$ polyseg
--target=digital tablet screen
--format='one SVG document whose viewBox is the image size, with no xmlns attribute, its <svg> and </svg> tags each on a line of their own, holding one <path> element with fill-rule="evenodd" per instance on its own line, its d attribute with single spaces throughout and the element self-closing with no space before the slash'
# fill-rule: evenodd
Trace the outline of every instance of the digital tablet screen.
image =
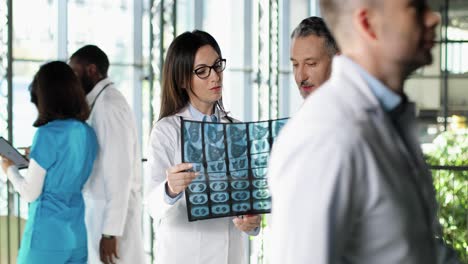
<svg viewBox="0 0 468 264">
<path fill-rule="evenodd" d="M 19 169 L 23 169 L 28 167 L 29 166 L 29 162 L 24 156 L 19 153 L 17 149 L 12 146 L 5 138 L 1 137 L 0 138 L 0 155 L 1 155 L 11 160 L 18 168 Z"/>
</svg>

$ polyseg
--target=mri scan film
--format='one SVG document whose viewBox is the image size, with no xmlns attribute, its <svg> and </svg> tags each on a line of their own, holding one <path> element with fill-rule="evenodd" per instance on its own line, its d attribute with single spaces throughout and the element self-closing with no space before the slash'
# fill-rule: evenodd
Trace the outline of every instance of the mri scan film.
<svg viewBox="0 0 468 264">
<path fill-rule="evenodd" d="M 189 185 L 185 192 L 189 221 L 194 221 L 222 217 L 250 214 L 262 214 L 271 212 L 271 198 L 267 181 L 267 169 L 270 151 L 273 143 L 287 119 L 279 119 L 258 122 L 238 123 L 213 123 L 183 120 L 181 122 L 182 161 L 193 164 L 193 170 L 201 174 Z"/>
</svg>

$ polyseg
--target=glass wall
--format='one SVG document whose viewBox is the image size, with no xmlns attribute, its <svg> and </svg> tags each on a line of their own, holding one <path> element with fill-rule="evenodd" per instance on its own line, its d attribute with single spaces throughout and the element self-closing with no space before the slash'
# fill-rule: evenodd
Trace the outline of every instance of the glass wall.
<svg viewBox="0 0 468 264">
<path fill-rule="evenodd" d="M 422 143 L 431 143 L 438 134 L 445 131 L 460 127 L 466 127 L 466 119 L 468 115 L 468 66 L 466 58 L 468 55 L 468 2 L 456 0 L 450 1 L 445 1 L 431 0 L 430 4 L 433 10 L 438 11 L 441 18 L 442 22 L 437 31 L 437 44 L 433 50 L 433 56 L 434 60 L 432 65 L 424 67 L 414 74 L 406 84 L 406 90 L 411 100 L 415 101 L 417 105 L 419 115 L 420 129 L 419 133 Z M 431 146 L 423 144 L 424 149 Z"/>
<path fill-rule="evenodd" d="M 87 44 L 95 44 L 102 48 L 109 57 L 110 63 L 109 76 L 124 95 L 133 109 L 139 124 L 141 135 L 148 135 L 150 127 L 149 102 L 149 85 L 146 77 L 149 73 L 149 24 L 148 20 L 149 8 L 149 0 L 103 0 L 97 1 L 75 0 L 39 0 L 35 1 L 19 0 L 1 0 L 1 20 L 0 31 L 2 38 L 1 48 L 2 60 L 2 69 L 7 68 L 9 58 L 4 56 L 8 43 L 12 45 L 11 67 L 12 75 L 11 79 L 12 91 L 10 95 L 6 93 L 10 80 L 5 71 L 0 73 L 0 86 L 3 94 L 7 95 L 12 99 L 11 112 L 6 119 L 2 120 L 1 128 L 6 127 L 7 120 L 11 120 L 12 124 L 7 130 L 12 130 L 10 139 L 16 147 L 29 147 L 36 129 L 32 125 L 37 115 L 35 107 L 30 101 L 29 87 L 34 75 L 43 63 L 54 60 L 67 61 L 69 56 L 80 47 Z M 15 263 L 19 239 L 24 229 L 24 221 L 27 217 L 27 204 L 21 201 L 11 186 L 0 180 L 0 263 Z M 3 16 L 8 6 L 12 9 L 12 37 L 3 43 L 9 32 Z M 4 103 L 2 99 L 2 112 L 11 106 Z M 9 137 L 2 130 L 0 136 Z M 142 100 L 144 94 L 146 101 Z"/>
</svg>

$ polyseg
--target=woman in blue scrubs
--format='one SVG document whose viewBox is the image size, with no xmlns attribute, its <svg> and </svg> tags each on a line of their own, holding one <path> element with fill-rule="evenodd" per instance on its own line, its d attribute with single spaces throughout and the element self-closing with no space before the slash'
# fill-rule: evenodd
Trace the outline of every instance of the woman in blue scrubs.
<svg viewBox="0 0 468 264">
<path fill-rule="evenodd" d="M 38 116 L 34 124 L 37 129 L 31 148 L 29 169 L 24 178 L 20 175 L 17 168 L 10 160 L 2 158 L 2 167 L 12 184 L 25 201 L 30 202 L 29 213 L 18 257 L 18 264 L 40 264 L 87 263 L 87 240 L 84 219 L 84 204 L 81 191 L 91 172 L 97 151 L 97 141 L 94 131 L 86 123 L 89 113 L 89 108 L 79 81 L 70 67 L 64 62 L 54 61 L 41 66 L 30 87 L 31 101 L 37 106 Z"/>
</svg>

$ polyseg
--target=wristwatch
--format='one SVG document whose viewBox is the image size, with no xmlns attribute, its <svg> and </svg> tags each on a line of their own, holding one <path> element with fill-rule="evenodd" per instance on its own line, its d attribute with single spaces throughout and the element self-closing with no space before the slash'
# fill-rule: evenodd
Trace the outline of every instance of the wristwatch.
<svg viewBox="0 0 468 264">
<path fill-rule="evenodd" d="M 113 239 L 116 237 L 112 235 L 110 235 L 102 234 L 102 238 L 107 239 Z"/>
</svg>

